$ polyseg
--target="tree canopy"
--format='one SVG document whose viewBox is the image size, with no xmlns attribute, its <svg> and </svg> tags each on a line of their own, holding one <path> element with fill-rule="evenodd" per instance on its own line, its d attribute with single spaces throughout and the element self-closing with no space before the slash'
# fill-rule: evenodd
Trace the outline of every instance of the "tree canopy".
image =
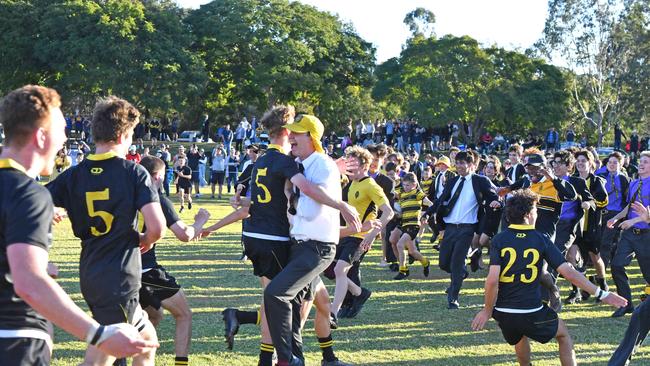
<svg viewBox="0 0 650 366">
<path fill-rule="evenodd" d="M 44 84 L 60 91 L 67 109 L 89 111 L 97 97 L 113 94 L 129 99 L 149 116 L 165 117 L 178 112 L 195 125 L 204 112 L 220 123 L 235 122 L 243 116 L 261 115 L 271 104 L 291 103 L 300 111 L 317 114 L 328 126 L 340 127 L 350 119 L 416 118 L 430 127 L 456 121 L 470 124 L 477 137 L 483 129 L 520 133 L 581 121 L 604 134 L 612 123 L 620 122 L 639 129 L 647 125 L 649 102 L 650 4 L 640 0 L 550 0 L 546 29 L 536 49 L 520 52 L 481 44 L 471 37 L 446 35 L 438 38 L 434 31 L 436 17 L 429 9 L 417 8 L 405 15 L 404 22 L 412 31 L 399 56 L 376 65 L 375 47 L 360 36 L 352 26 L 332 14 L 292 0 L 216 0 L 193 10 L 180 8 L 173 0 L 0 0 L 0 89 L 2 93 L 28 83 Z M 569 62 L 566 70 L 552 65 L 536 55 L 551 59 L 559 53 Z"/>
</svg>

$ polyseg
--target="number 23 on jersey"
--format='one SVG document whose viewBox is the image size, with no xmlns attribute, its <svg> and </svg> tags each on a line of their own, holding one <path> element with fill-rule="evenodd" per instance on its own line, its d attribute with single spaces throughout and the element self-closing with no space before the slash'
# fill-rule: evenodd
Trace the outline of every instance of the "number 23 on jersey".
<svg viewBox="0 0 650 366">
<path fill-rule="evenodd" d="M 531 270 L 529 278 L 525 273 L 520 274 L 519 279 L 523 283 L 532 283 L 538 277 L 538 268 L 536 266 L 540 259 L 540 255 L 538 250 L 533 248 L 528 248 L 523 251 L 523 260 L 527 262 L 526 268 Z M 515 274 L 507 274 L 518 259 L 517 256 L 517 251 L 511 247 L 505 247 L 501 249 L 500 255 L 504 260 L 507 256 L 507 262 L 505 266 L 502 270 L 499 279 L 500 282 L 505 283 L 511 283 L 515 281 Z"/>
</svg>

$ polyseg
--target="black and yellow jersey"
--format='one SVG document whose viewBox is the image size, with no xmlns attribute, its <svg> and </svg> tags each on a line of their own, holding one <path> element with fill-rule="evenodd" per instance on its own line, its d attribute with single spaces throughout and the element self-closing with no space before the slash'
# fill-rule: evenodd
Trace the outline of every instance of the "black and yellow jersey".
<svg viewBox="0 0 650 366">
<path fill-rule="evenodd" d="M 420 213 L 423 201 L 426 196 L 421 189 L 416 188 L 408 192 L 406 192 L 400 189 L 399 194 L 399 203 L 402 211 L 401 218 L 401 226 L 415 225 L 419 225 Z"/>
<path fill-rule="evenodd" d="M 271 144 L 264 155 L 258 158 L 254 165 L 251 177 L 250 191 L 251 205 L 249 210 L 250 216 L 244 223 L 242 235 L 269 240 L 289 240 L 289 223 L 287 215 L 288 199 L 285 193 L 285 182 L 300 173 L 299 166 L 295 160 L 283 153 L 280 146 Z"/>
<path fill-rule="evenodd" d="M 179 217 L 175 210 L 172 202 L 163 194 L 159 191 L 159 199 L 165 219 L 166 227 L 169 228 L 181 219 Z M 150 250 L 141 255 L 142 270 L 154 268 L 158 265 L 155 249 L 157 248 L 155 243 Z M 144 217 L 140 211 L 137 216 L 137 220 L 135 226 L 139 233 L 144 233 L 146 230 L 146 226 L 144 223 Z"/>
<path fill-rule="evenodd" d="M 39 314 L 16 294 L 11 277 L 7 253 L 8 245 L 22 243 L 35 246 L 47 251 L 49 250 L 51 239 L 51 230 L 53 211 L 52 200 L 47 190 L 26 175 L 23 166 L 10 159 L 0 159 L 0 330 L 15 330 L 20 329 L 41 331 L 44 336 L 51 327 L 46 319 Z"/>
<path fill-rule="evenodd" d="M 80 281 L 82 294 L 90 306 L 112 303 L 119 299 L 135 296 L 140 289 L 141 265 L 139 246 L 139 234 L 134 227 L 134 221 L 139 210 L 147 204 L 159 201 L 158 194 L 145 168 L 132 162 L 118 157 L 112 152 L 101 154 L 91 154 L 77 166 L 67 170 L 46 186 L 50 192 L 55 206 L 66 208 L 75 236 L 81 239 L 82 248 L 80 262 Z"/>
<path fill-rule="evenodd" d="M 382 188 L 378 185 L 376 181 L 370 177 L 367 176 L 359 180 L 353 180 L 345 190 L 343 199 L 353 206 L 360 215 L 361 223 L 366 222 L 377 218 L 377 212 L 379 207 L 385 204 L 388 206 L 389 202 Z M 352 237 L 363 238 L 367 232 L 361 232 L 351 235 Z"/>
<path fill-rule="evenodd" d="M 560 216 L 562 207 L 562 202 L 567 201 L 572 201 L 577 199 L 576 191 L 570 183 L 560 178 L 549 180 L 544 177 L 538 183 L 531 183 L 527 175 L 508 187 L 512 190 L 528 188 L 540 196 L 539 202 L 537 205 L 538 218 L 536 222 L 535 229 L 545 234 L 550 238 L 554 238 L 556 230 L 556 226 Z"/>
<path fill-rule="evenodd" d="M 496 307 L 503 309 L 531 310 L 542 306 L 540 277 L 544 260 L 548 262 L 551 267 L 556 269 L 565 262 L 564 257 L 550 239 L 531 225 L 510 225 L 507 229 L 494 236 L 490 253 L 490 265 L 500 266 L 499 285 Z"/>
<path fill-rule="evenodd" d="M 429 196 L 431 187 L 433 182 L 433 178 L 429 178 L 431 179 L 423 180 L 420 183 L 422 190 L 425 194 L 425 195 Z"/>
</svg>

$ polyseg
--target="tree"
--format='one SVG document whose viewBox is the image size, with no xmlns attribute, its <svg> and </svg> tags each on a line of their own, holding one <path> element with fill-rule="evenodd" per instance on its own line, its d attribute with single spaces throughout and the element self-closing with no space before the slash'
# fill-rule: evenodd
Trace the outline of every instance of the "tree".
<svg viewBox="0 0 650 366">
<path fill-rule="evenodd" d="M 188 108 L 191 102 L 202 90 L 205 83 L 205 74 L 201 60 L 191 52 L 192 37 L 188 29 L 182 22 L 183 13 L 172 1 L 150 1 L 110 0 L 105 1 L 75 0 L 35 1 L 5 1 L 0 4 L 0 13 L 4 21 L 0 21 L 0 32 L 5 42 L 2 51 L 3 63 L 0 67 L 2 92 L 29 83 L 45 84 L 58 90 L 69 109 L 89 110 L 99 96 L 115 94 L 130 100 L 147 114 L 163 114 Z"/>
<path fill-rule="evenodd" d="M 318 114 L 325 122 L 335 123 L 340 117 L 333 112 L 338 110 L 334 104 L 350 93 L 349 87 L 369 87 L 372 83 L 372 72 L 375 58 L 372 46 L 359 37 L 351 26 L 343 23 L 334 15 L 319 11 L 310 6 L 285 0 L 222 0 L 209 3 L 192 12 L 186 20 L 197 38 L 195 48 L 204 60 L 210 77 L 203 100 L 205 107 L 222 118 L 222 123 L 251 111 L 261 112 L 275 103 L 292 103 L 307 111 Z"/>
<path fill-rule="evenodd" d="M 435 17 L 434 13 L 427 9 L 420 7 L 418 7 L 406 15 L 403 21 L 409 28 L 413 37 L 420 37 L 427 38 L 431 37 L 435 35 L 433 27 L 435 23 Z"/>
<path fill-rule="evenodd" d="M 633 46 L 622 37 L 617 36 L 620 32 L 621 20 L 636 1 L 628 0 L 626 4 L 613 0 L 549 0 L 549 15 L 546 21 L 543 38 L 536 45 L 548 59 L 554 60 L 559 56 L 563 58 L 572 72 L 582 76 L 574 79 L 571 88 L 574 100 L 584 119 L 594 126 L 598 134 L 597 145 L 601 145 L 605 131 L 618 120 L 618 113 L 623 85 L 619 82 L 629 72 L 628 68 Z M 582 88 L 577 82 L 584 82 L 586 94 L 581 93 Z"/>
<path fill-rule="evenodd" d="M 514 134 L 557 125 L 566 117 L 568 98 L 565 78 L 561 70 L 540 60 L 523 54 L 494 47 L 484 49 L 472 38 L 447 35 L 439 39 L 431 38 L 412 39 L 406 46 L 398 59 L 391 59 L 377 66 L 375 74 L 378 79 L 372 95 L 386 106 L 397 105 L 402 115 L 415 116 L 424 124 L 441 126 L 450 121 L 457 121 L 471 126 L 474 142 L 485 129 L 496 129 Z"/>
</svg>

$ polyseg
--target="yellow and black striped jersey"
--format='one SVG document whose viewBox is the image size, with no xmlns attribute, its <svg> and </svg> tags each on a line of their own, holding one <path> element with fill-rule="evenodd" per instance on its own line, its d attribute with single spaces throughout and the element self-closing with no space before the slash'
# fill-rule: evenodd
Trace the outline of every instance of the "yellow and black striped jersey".
<svg viewBox="0 0 650 366">
<path fill-rule="evenodd" d="M 421 189 L 416 188 L 408 192 L 402 191 L 400 189 L 399 198 L 399 203 L 401 207 L 402 213 L 402 226 L 413 225 L 419 225 L 420 213 L 423 201 L 426 196 Z"/>
</svg>

